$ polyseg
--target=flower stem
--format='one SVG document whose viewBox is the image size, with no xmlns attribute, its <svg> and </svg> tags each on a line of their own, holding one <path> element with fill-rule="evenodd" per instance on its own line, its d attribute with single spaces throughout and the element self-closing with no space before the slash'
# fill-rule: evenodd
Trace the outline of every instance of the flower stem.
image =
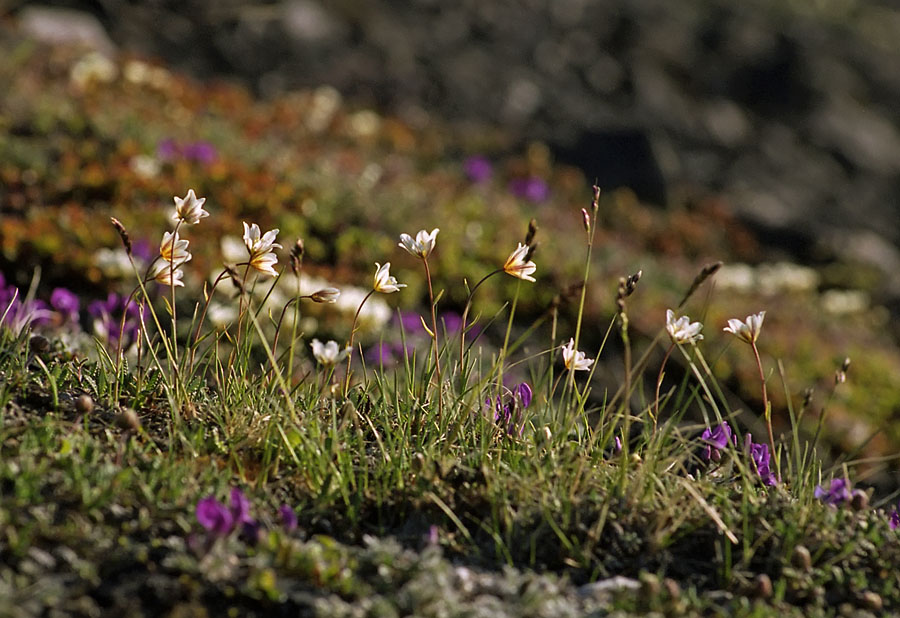
<svg viewBox="0 0 900 618">
<path fill-rule="evenodd" d="M 656 433 L 659 412 L 660 390 L 664 374 L 664 370 L 671 353 L 676 345 L 673 342 L 668 348 L 660 367 L 656 384 L 654 403 L 654 413 L 651 415 L 653 423 L 653 433 Z"/>
<path fill-rule="evenodd" d="M 376 290 L 372 289 L 364 298 L 360 304 L 354 316 L 347 346 L 350 350 L 350 351 L 347 357 L 347 366 L 344 389 L 343 395 L 346 399 L 349 393 L 351 374 L 351 364 L 353 352 L 353 341 L 355 333 L 357 329 L 357 324 L 359 316 L 364 305 Z"/>
<path fill-rule="evenodd" d="M 460 383 L 460 394 L 464 391 L 466 387 L 465 366 L 466 368 L 465 357 L 465 339 L 467 318 L 475 292 L 486 280 L 496 274 L 504 271 L 501 267 L 484 276 L 470 291 L 464 308 L 461 320 L 460 337 L 459 361 Z"/>
<path fill-rule="evenodd" d="M 760 355 L 755 341 L 751 341 L 751 346 L 753 350 L 761 382 L 764 411 L 764 416 L 766 423 L 769 441 L 770 451 L 773 457 L 775 456 L 775 447 L 774 436 L 771 419 L 771 408 L 768 399 L 765 377 Z"/>
<path fill-rule="evenodd" d="M 422 260 L 424 265 L 428 287 L 430 306 L 431 310 L 432 334 L 432 341 L 434 354 L 435 372 L 435 376 L 437 384 L 438 410 L 438 423 L 441 424 L 443 417 L 443 406 L 442 379 L 439 361 L 438 332 L 436 318 L 436 312 L 432 281 L 427 257 L 422 256 Z"/>
</svg>

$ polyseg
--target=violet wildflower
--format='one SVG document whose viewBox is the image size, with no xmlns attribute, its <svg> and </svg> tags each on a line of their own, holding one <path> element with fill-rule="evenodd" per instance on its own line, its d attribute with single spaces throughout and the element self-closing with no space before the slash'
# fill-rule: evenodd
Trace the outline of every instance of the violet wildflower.
<svg viewBox="0 0 900 618">
<path fill-rule="evenodd" d="M 208 165 L 214 162 L 217 158 L 217 150 L 213 145 L 205 141 L 198 141 L 185 145 L 182 149 L 182 153 L 185 159 L 194 161 Z"/>
<path fill-rule="evenodd" d="M 298 525 L 298 519 L 294 510 L 288 504 L 282 504 L 278 511 L 281 519 L 282 525 L 287 532 L 291 532 L 297 529 Z"/>
<path fill-rule="evenodd" d="M 623 444 L 621 439 L 618 435 L 614 437 L 614 453 L 617 454 L 621 453 L 623 448 Z"/>
<path fill-rule="evenodd" d="M 721 457 L 721 450 L 725 448 L 730 442 L 736 443 L 736 439 L 727 421 L 724 421 L 714 429 L 705 429 L 701 436 L 701 440 L 706 443 L 706 450 L 704 456 L 706 460 L 720 461 Z"/>
<path fill-rule="evenodd" d="M 249 500 L 239 488 L 232 488 L 230 496 L 230 511 L 235 524 L 242 523 L 251 523 L 255 520 L 249 515 L 250 505 Z"/>
<path fill-rule="evenodd" d="M 444 327 L 447 332 L 455 332 L 459 330 L 461 326 L 461 316 L 454 312 L 447 312 L 441 315 L 441 320 L 444 324 Z"/>
<path fill-rule="evenodd" d="M 471 182 L 479 184 L 490 180 L 493 173 L 493 168 L 491 163 L 486 157 L 479 155 L 475 155 L 466 159 L 463 164 L 463 171 Z"/>
<path fill-rule="evenodd" d="M 105 301 L 101 300 L 94 301 L 89 304 L 87 310 L 89 315 L 94 318 L 94 330 L 100 337 L 105 338 L 110 344 L 117 343 L 119 336 L 120 322 L 123 310 L 126 314 L 125 319 L 125 327 L 123 331 L 123 347 L 127 348 L 136 340 L 142 324 L 143 318 L 140 306 L 133 300 L 126 305 L 126 298 L 114 293 L 110 293 Z"/>
<path fill-rule="evenodd" d="M 488 409 L 493 411 L 493 420 L 506 431 L 509 436 L 520 435 L 525 427 L 522 421 L 522 411 L 529 406 L 532 401 L 533 395 L 532 389 L 528 384 L 523 382 L 510 389 L 503 388 L 507 397 L 505 400 L 503 394 L 499 395 L 495 399 L 488 397 L 485 401 L 485 405 Z"/>
<path fill-rule="evenodd" d="M 509 191 L 515 196 L 534 203 L 545 201 L 549 196 L 549 188 L 547 184 L 543 179 L 533 176 L 525 178 L 516 178 L 509 182 Z"/>
<path fill-rule="evenodd" d="M 900 525 L 900 511 L 898 511 L 898 507 L 894 507 L 891 512 L 889 518 L 889 526 L 891 530 L 896 530 Z"/>
<path fill-rule="evenodd" d="M 771 469 L 771 465 L 769 447 L 765 444 L 752 442 L 751 434 L 747 434 L 745 438 L 745 445 L 752 461 L 756 472 L 765 485 L 773 486 L 777 484 L 777 480 Z"/>
<path fill-rule="evenodd" d="M 157 147 L 157 156 L 163 160 L 172 160 L 180 156 L 181 156 L 182 149 L 174 139 L 170 138 L 167 138 L 160 141 Z"/>
<path fill-rule="evenodd" d="M 514 390 L 515 395 L 521 404 L 523 408 L 529 407 L 533 397 L 533 393 L 531 387 L 527 383 L 523 382 L 517 386 Z"/>
<path fill-rule="evenodd" d="M 424 333 L 425 329 L 418 313 L 412 312 L 400 311 L 398 317 L 398 322 L 404 333 L 408 335 Z"/>
<path fill-rule="evenodd" d="M 64 321 L 74 322 L 78 321 L 80 303 L 77 295 L 64 288 L 57 288 L 52 291 L 50 298 L 50 305 L 63 317 Z"/>
<path fill-rule="evenodd" d="M 827 490 L 821 486 L 817 486 L 814 492 L 815 498 L 820 500 L 826 504 L 836 507 L 848 501 L 853 497 L 850 488 L 850 484 L 846 479 L 840 478 L 834 478 L 831 482 Z"/>
<path fill-rule="evenodd" d="M 223 537 L 228 535 L 234 529 L 235 521 L 231 511 L 222 504 L 218 502 L 214 496 L 210 496 L 199 501 L 196 508 L 196 516 L 199 523 L 208 531 L 217 537 Z"/>
</svg>

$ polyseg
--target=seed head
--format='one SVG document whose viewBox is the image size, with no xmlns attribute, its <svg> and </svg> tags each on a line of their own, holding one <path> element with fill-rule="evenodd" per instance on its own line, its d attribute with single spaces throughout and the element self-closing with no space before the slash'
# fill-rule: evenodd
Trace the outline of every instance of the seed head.
<svg viewBox="0 0 900 618">
<path fill-rule="evenodd" d="M 131 241 L 126 229 L 118 219 L 111 217 L 111 222 L 119 234 L 125 248 L 127 255 L 131 256 L 133 252 L 133 249 Z"/>
</svg>

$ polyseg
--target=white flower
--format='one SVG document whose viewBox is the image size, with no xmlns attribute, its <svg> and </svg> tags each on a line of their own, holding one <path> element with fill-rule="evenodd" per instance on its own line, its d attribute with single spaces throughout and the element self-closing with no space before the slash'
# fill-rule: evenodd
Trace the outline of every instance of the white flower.
<svg viewBox="0 0 900 618">
<path fill-rule="evenodd" d="M 529 250 L 529 246 L 524 244 L 519 243 L 516 250 L 511 253 L 504 264 L 503 269 L 506 273 L 518 278 L 533 282 L 537 281 L 531 275 L 535 272 L 536 266 L 534 262 L 525 260 Z"/>
<path fill-rule="evenodd" d="M 327 303 L 331 304 L 336 303 L 341 293 L 337 288 L 327 287 L 328 288 L 321 289 L 312 294 L 310 298 L 313 302 L 320 303 Z"/>
<path fill-rule="evenodd" d="M 275 229 L 267 232 L 261 236 L 260 228 L 255 223 L 250 226 L 243 222 L 244 232 L 243 239 L 249 254 L 249 264 L 258 271 L 271 276 L 277 276 L 274 266 L 277 262 L 277 256 L 272 252 L 275 247 L 282 248 L 280 244 L 274 242 L 279 231 Z"/>
<path fill-rule="evenodd" d="M 569 342 L 562 348 L 562 354 L 566 368 L 571 370 L 580 371 L 589 370 L 594 361 L 593 359 L 587 359 L 584 352 L 578 351 L 574 349 L 574 339 L 570 338 Z"/>
<path fill-rule="evenodd" d="M 699 333 L 703 326 L 700 322 L 695 322 L 691 323 L 689 317 L 685 315 L 676 319 L 675 312 L 668 308 L 667 313 L 666 328 L 673 342 L 679 344 L 689 344 L 703 339 L 703 335 Z"/>
<path fill-rule="evenodd" d="M 190 189 L 184 198 L 174 197 L 175 207 L 175 212 L 173 219 L 182 221 L 187 224 L 197 224 L 201 218 L 209 217 L 209 213 L 202 208 L 207 198 L 197 198 L 193 190 L 194 189 Z"/>
<path fill-rule="evenodd" d="M 174 285 L 175 287 L 184 286 L 183 279 L 183 271 L 180 269 L 181 263 L 174 265 L 166 260 L 160 260 L 153 266 L 148 280 L 152 280 L 164 285 Z"/>
<path fill-rule="evenodd" d="M 390 266 L 390 262 L 385 263 L 383 266 L 376 262 L 376 271 L 374 277 L 373 287 L 375 291 L 386 293 L 392 293 L 398 291 L 407 285 L 398 283 L 396 278 L 390 275 L 389 270 Z"/>
<path fill-rule="evenodd" d="M 189 244 L 189 240 L 180 239 L 178 233 L 165 232 L 160 247 L 160 255 L 164 261 L 173 263 L 179 266 L 184 263 L 191 260 L 192 256 L 187 250 Z"/>
<path fill-rule="evenodd" d="M 723 330 L 731 333 L 748 343 L 755 343 L 759 335 L 766 311 L 761 311 L 760 313 L 748 316 L 745 323 L 737 319 L 728 319 L 728 325 Z"/>
<path fill-rule="evenodd" d="M 313 355 L 318 363 L 327 366 L 331 366 L 340 362 L 350 354 L 350 348 L 346 347 L 341 351 L 337 342 L 332 340 L 323 345 L 318 339 L 312 339 L 311 344 Z"/>
<path fill-rule="evenodd" d="M 412 255 L 424 259 L 428 257 L 434 248 L 435 242 L 439 229 L 435 228 L 430 234 L 425 229 L 418 232 L 415 239 L 407 234 L 401 234 L 399 246 L 403 248 Z"/>
</svg>

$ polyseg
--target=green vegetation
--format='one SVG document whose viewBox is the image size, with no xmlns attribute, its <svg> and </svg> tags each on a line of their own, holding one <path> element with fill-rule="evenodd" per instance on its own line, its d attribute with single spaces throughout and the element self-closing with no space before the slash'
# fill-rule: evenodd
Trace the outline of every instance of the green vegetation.
<svg viewBox="0 0 900 618">
<path fill-rule="evenodd" d="M 846 399 L 861 407 L 874 404 L 848 385 L 844 355 L 807 351 L 813 374 L 831 379 L 824 401 L 797 402 L 779 350 L 801 305 L 816 302 L 810 290 L 792 291 L 793 312 L 759 293 L 718 295 L 712 284 L 722 272 L 695 247 L 748 246 L 743 230 L 714 208 L 654 214 L 622 194 L 592 200 L 577 173 L 553 167 L 541 146 L 489 172 L 507 176 L 484 183 L 447 162 L 443 145 L 473 150 L 438 128 L 418 131 L 365 111 L 346 111 L 327 89 L 262 105 L 233 88 L 202 88 L 145 63 L 106 64 L 98 57 L 60 54 L 50 63 L 28 41 L 5 38 L 0 76 L 14 85 L 0 115 L 0 167 L 5 273 L 41 272 L 33 290 L 11 278 L 0 286 L 0 611 L 22 617 L 56 609 L 72 615 L 271 615 L 575 615 L 638 614 L 819 615 L 900 608 L 898 516 L 852 485 L 859 461 L 822 462 L 830 418 Z M 627 241 L 643 250 L 642 271 L 615 250 Z M 884 402 L 897 394 L 881 375 L 869 374 Z M 888 368 L 898 355 L 878 350 Z M 705 329 L 683 312 L 703 315 Z"/>
</svg>

